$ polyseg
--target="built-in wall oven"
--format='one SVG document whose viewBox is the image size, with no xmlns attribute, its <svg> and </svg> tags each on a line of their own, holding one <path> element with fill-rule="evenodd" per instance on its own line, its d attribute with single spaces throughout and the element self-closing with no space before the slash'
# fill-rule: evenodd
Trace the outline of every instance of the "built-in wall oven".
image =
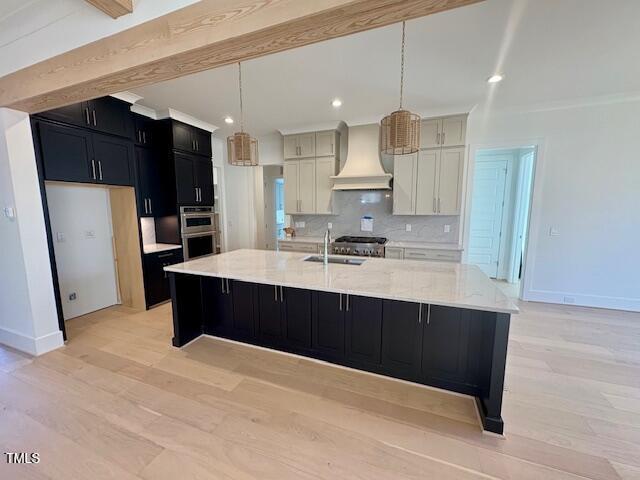
<svg viewBox="0 0 640 480">
<path fill-rule="evenodd" d="M 180 223 L 184 260 L 187 260 L 216 253 L 216 246 L 215 215 L 213 207 L 195 206 L 190 207 L 180 207 Z"/>
</svg>

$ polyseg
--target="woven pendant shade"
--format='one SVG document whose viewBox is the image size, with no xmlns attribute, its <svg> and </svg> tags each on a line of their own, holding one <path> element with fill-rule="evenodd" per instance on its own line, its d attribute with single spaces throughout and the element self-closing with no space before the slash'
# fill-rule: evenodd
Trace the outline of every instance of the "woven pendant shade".
<svg viewBox="0 0 640 480">
<path fill-rule="evenodd" d="M 231 165 L 240 166 L 254 166 L 258 165 L 258 157 L 257 140 L 251 137 L 248 133 L 242 132 L 237 132 L 227 138 L 228 161 Z"/>
<path fill-rule="evenodd" d="M 244 123 L 243 118 L 242 72 L 240 62 L 238 64 L 239 95 L 240 113 L 240 132 L 237 132 L 227 138 L 228 163 L 235 166 L 254 166 L 258 165 L 258 147 L 257 140 L 244 131 L 243 127 Z"/>
<path fill-rule="evenodd" d="M 381 147 L 380 149 L 381 153 L 391 155 L 402 155 L 414 153 L 418 151 L 420 147 L 420 125 L 421 119 L 418 115 L 405 110 L 397 110 L 382 119 L 381 124 Z"/>
</svg>

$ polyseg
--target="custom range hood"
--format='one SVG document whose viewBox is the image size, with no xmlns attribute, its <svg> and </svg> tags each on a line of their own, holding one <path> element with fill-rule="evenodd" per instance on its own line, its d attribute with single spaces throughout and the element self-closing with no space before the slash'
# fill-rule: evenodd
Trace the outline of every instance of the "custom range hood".
<svg viewBox="0 0 640 480">
<path fill-rule="evenodd" d="M 348 152 L 345 164 L 339 174 L 331 177 L 334 181 L 333 190 L 353 190 L 390 189 L 391 174 L 384 171 L 380 160 L 379 135 L 379 126 L 375 124 L 349 127 L 348 138 Z"/>
</svg>

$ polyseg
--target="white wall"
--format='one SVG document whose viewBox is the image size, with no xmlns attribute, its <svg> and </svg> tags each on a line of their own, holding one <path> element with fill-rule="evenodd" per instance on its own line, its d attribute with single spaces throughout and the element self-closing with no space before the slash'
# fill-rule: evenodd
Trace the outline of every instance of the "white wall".
<svg viewBox="0 0 640 480">
<path fill-rule="evenodd" d="M 640 311 L 640 250 L 637 245 L 640 234 L 640 170 L 638 134 L 640 130 L 640 101 L 631 101 L 624 103 L 589 105 L 562 109 L 521 112 L 485 112 L 476 109 L 469 118 L 468 137 L 471 149 L 469 178 L 473 178 L 473 159 L 477 148 L 507 147 L 539 144 L 535 175 L 528 247 L 525 271 L 524 298 L 528 300 L 586 305 Z M 466 205 L 464 245 L 468 245 L 468 213 L 471 209 Z M 553 227 L 559 235 L 549 235 Z"/>
<path fill-rule="evenodd" d="M 8 218 L 4 213 L 0 218 L 0 342 L 34 355 L 41 354 L 63 345 L 62 332 L 59 330 L 45 228 L 30 125 L 28 115 L 7 109 L 0 109 L 0 208 L 14 210 L 15 218 Z"/>
<path fill-rule="evenodd" d="M 109 194 L 107 188 L 89 187 L 70 185 L 48 184 L 46 188 L 63 312 L 65 321 L 119 303 L 113 247 L 113 238 Z M 76 300 L 68 299 L 71 292 L 76 294 Z"/>
</svg>

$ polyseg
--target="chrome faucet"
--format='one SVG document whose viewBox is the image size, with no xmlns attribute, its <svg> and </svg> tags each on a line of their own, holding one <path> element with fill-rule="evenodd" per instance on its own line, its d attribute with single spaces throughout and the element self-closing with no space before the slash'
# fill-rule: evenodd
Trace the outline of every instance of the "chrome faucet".
<svg viewBox="0 0 640 480">
<path fill-rule="evenodd" d="M 323 263 L 324 265 L 328 265 L 328 253 L 331 240 L 330 230 L 328 229 L 327 229 L 324 236 L 324 244 Z"/>
</svg>

